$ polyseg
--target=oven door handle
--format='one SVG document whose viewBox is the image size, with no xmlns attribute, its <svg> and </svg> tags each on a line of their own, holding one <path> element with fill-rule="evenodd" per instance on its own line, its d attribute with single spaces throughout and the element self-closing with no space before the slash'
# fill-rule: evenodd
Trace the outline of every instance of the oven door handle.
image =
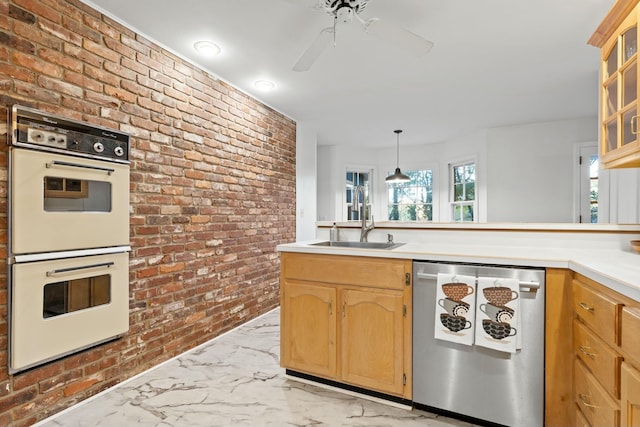
<svg viewBox="0 0 640 427">
<path fill-rule="evenodd" d="M 108 175 L 111 175 L 116 170 L 112 168 L 106 168 L 97 166 L 74 163 L 54 160 L 46 164 L 46 168 L 50 168 L 54 166 L 65 166 L 81 168 L 86 169 L 97 170 L 107 172 Z"/>
<path fill-rule="evenodd" d="M 112 267 L 115 263 L 113 262 L 105 262 L 107 263 L 102 263 L 83 266 L 66 268 L 59 269 L 47 271 L 45 276 L 50 277 L 61 274 L 82 270 L 88 269 L 99 268 L 108 268 Z"/>
</svg>

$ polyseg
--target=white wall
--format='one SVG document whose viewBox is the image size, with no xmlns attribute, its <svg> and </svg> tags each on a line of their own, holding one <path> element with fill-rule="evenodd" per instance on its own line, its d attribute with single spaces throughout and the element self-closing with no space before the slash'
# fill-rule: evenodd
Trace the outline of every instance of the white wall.
<svg viewBox="0 0 640 427">
<path fill-rule="evenodd" d="M 574 176 L 575 160 L 574 147 L 576 143 L 593 141 L 597 141 L 597 123 L 595 117 L 577 120 L 549 122 L 489 129 L 487 145 L 488 169 L 487 183 L 488 189 L 487 207 L 488 211 L 487 220 L 491 222 L 515 222 L 560 223 L 575 222 L 577 218 L 574 206 Z"/>
<path fill-rule="evenodd" d="M 600 197 L 599 202 L 599 222 L 604 222 L 620 224 L 640 224 L 640 168 L 630 168 L 628 169 L 601 170 L 599 176 L 599 189 L 601 194 L 606 194 L 607 197 Z"/>
<path fill-rule="evenodd" d="M 488 129 L 443 143 L 406 146 L 400 141 L 400 167 L 404 171 L 430 167 L 434 172 L 434 200 L 438 200 L 440 209 L 434 212 L 434 222 L 450 222 L 448 208 L 448 163 L 469 158 L 476 158 L 477 178 L 478 218 L 480 222 L 515 222 L 562 223 L 574 222 L 577 217 L 574 196 L 575 145 L 581 143 L 598 141 L 596 118 L 584 118 L 574 120 L 539 123 Z M 374 171 L 373 193 L 374 215 L 377 221 L 385 221 L 387 212 L 385 175 L 396 168 L 396 146 L 392 142 L 388 148 L 376 150 L 361 147 L 317 146 L 318 205 L 316 218 L 321 221 L 345 221 L 342 205 L 345 188 L 344 175 L 347 168 L 367 168 Z M 600 186 L 600 217 L 602 223 L 640 224 L 640 169 L 601 171 Z M 306 198 L 310 194 L 299 195 Z"/>
<path fill-rule="evenodd" d="M 297 122 L 296 127 L 296 241 L 303 241 L 315 238 L 316 228 L 315 226 L 317 214 L 316 204 L 318 199 L 316 181 L 317 183 L 317 154 L 316 131 L 303 123 Z"/>
</svg>

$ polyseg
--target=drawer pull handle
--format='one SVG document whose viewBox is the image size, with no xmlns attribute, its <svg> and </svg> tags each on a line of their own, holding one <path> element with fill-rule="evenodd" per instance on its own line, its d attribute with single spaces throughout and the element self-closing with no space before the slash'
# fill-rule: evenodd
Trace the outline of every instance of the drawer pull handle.
<svg viewBox="0 0 640 427">
<path fill-rule="evenodd" d="M 580 302 L 578 305 L 583 309 L 590 312 L 594 312 L 594 307 L 591 307 L 587 304 L 583 302 Z"/>
<path fill-rule="evenodd" d="M 578 396 L 580 400 L 583 405 L 589 408 L 598 408 L 598 406 L 587 402 L 590 400 L 590 396 L 582 394 L 578 394 Z"/>
<path fill-rule="evenodd" d="M 580 352 L 593 359 L 595 359 L 596 353 L 592 353 L 586 350 L 593 350 L 589 347 L 584 346 L 580 346 L 579 349 Z"/>
<path fill-rule="evenodd" d="M 334 314 L 332 312 L 332 302 L 329 302 L 329 315 L 330 315 Z"/>
</svg>

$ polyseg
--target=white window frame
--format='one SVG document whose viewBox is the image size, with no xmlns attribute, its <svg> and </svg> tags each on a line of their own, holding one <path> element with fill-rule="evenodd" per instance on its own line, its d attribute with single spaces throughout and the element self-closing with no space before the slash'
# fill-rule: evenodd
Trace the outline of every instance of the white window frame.
<svg viewBox="0 0 640 427">
<path fill-rule="evenodd" d="M 344 180 L 343 186 L 341 205 L 341 217 L 343 221 L 349 221 L 347 211 L 351 205 L 347 203 L 347 187 L 344 183 L 346 183 L 346 177 L 347 173 L 365 173 L 369 175 L 367 190 L 365 196 L 365 200 L 368 196 L 369 202 L 367 206 L 367 220 L 370 220 L 374 212 L 375 205 L 374 204 L 374 169 L 369 167 L 352 167 L 346 166 L 342 176 Z"/>
<path fill-rule="evenodd" d="M 449 163 L 449 169 L 448 174 L 449 178 L 448 183 L 449 195 L 448 199 L 449 205 L 448 214 L 451 222 L 472 222 L 470 221 L 456 221 L 454 218 L 454 206 L 464 206 L 471 205 L 473 210 L 474 215 L 473 222 L 479 222 L 478 201 L 478 161 L 474 156 L 472 158 L 467 158 Z M 474 185 L 474 201 L 454 201 L 454 196 L 455 192 L 454 187 L 454 168 L 469 165 L 474 164 L 474 174 L 475 178 Z"/>
<path fill-rule="evenodd" d="M 409 220 L 406 222 L 427 222 L 431 223 L 435 221 L 436 214 L 437 210 L 437 197 L 435 181 L 436 181 L 436 172 L 434 168 L 426 167 L 417 167 L 413 168 L 410 168 L 403 173 L 419 171 L 427 171 L 431 172 L 431 194 L 432 196 L 430 206 L 431 204 L 431 220 Z M 397 220 L 393 220 L 389 218 L 389 210 L 390 206 L 389 197 L 389 189 L 392 185 L 387 184 L 385 193 L 386 207 L 385 218 L 389 221 L 393 221 L 404 222 Z M 387 173 L 389 174 L 393 174 L 393 169 Z"/>
</svg>

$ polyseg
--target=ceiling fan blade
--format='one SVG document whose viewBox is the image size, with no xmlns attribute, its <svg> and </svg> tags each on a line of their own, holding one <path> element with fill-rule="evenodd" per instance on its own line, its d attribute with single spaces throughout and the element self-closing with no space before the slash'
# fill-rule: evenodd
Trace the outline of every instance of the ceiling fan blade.
<svg viewBox="0 0 640 427">
<path fill-rule="evenodd" d="M 362 23 L 365 31 L 408 51 L 418 56 L 428 53 L 432 48 L 434 43 L 408 30 L 388 23 L 378 18 L 372 18 Z"/>
<path fill-rule="evenodd" d="M 332 27 L 327 27 L 322 30 L 313 42 L 302 55 L 295 64 L 292 69 L 294 71 L 300 72 L 309 70 L 315 61 L 331 42 L 333 40 L 334 28 Z"/>
<path fill-rule="evenodd" d="M 302 5 L 305 7 L 316 9 L 321 9 L 322 7 L 322 2 L 318 0 L 284 0 L 285 2 L 296 5 Z"/>
</svg>

